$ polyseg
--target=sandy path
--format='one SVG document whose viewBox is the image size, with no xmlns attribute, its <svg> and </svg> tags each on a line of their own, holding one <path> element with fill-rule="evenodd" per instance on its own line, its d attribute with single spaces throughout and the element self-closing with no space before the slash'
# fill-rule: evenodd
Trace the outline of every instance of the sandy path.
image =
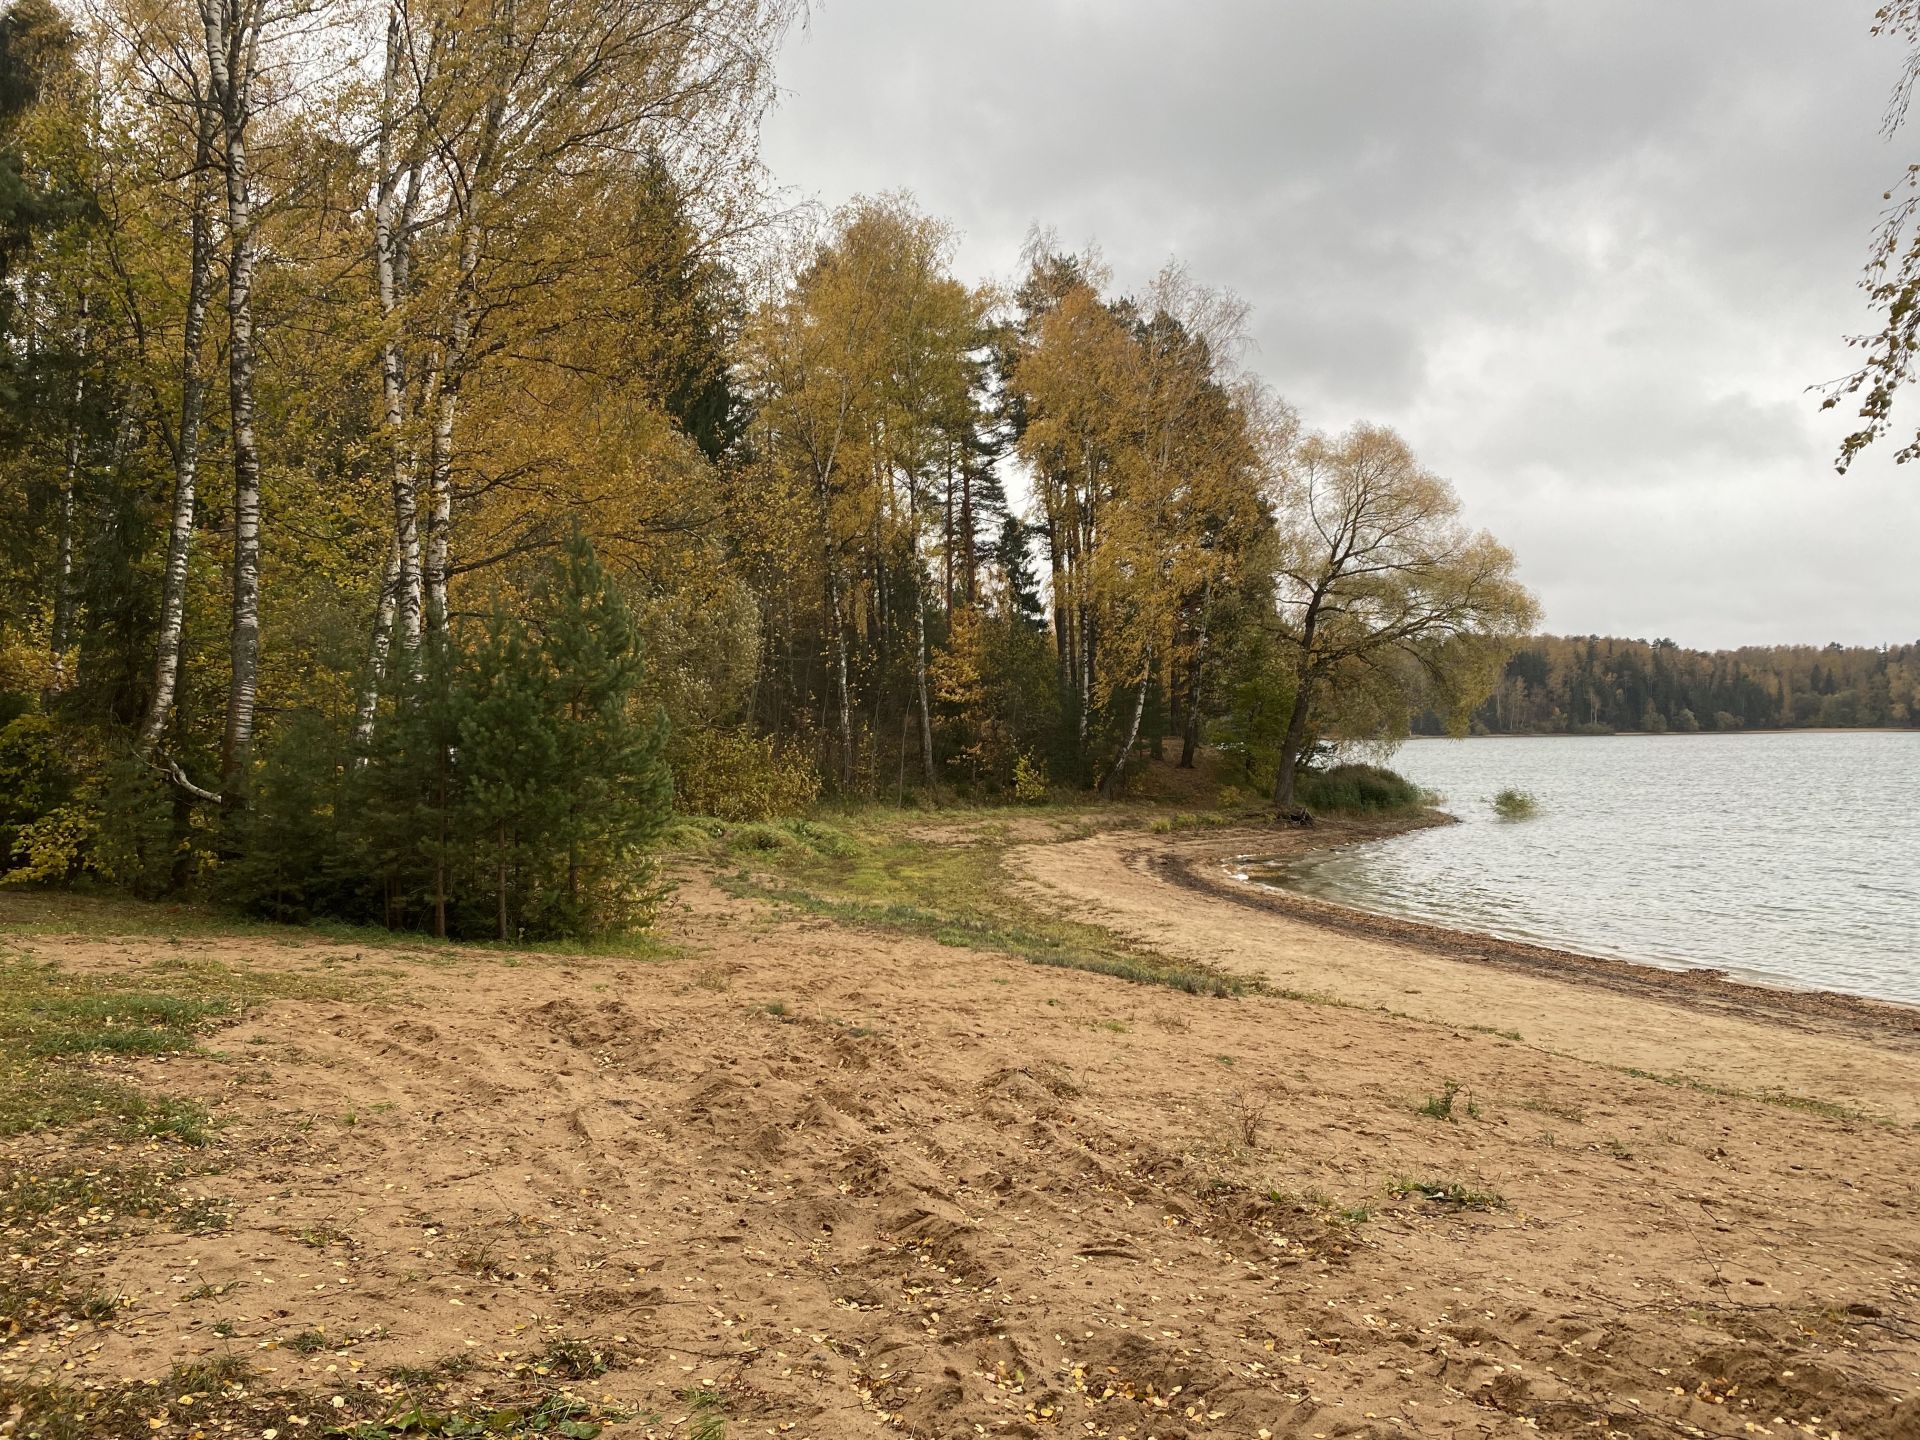
<svg viewBox="0 0 1920 1440">
<path fill-rule="evenodd" d="M 261 1384 L 313 1398 L 281 1437 L 320 1435 L 328 1417 L 399 1403 L 388 1369 L 462 1357 L 450 1401 L 528 1379 L 555 1338 L 586 1339 L 616 1359 L 608 1374 L 568 1382 L 632 1413 L 606 1440 L 691 1436 L 690 1387 L 722 1395 L 731 1437 L 1368 1437 L 1795 1435 L 1888 1440 L 1920 1434 L 1920 1136 L 1635 1079 L 1504 1040 L 1375 1012 L 1269 998 L 1214 999 L 803 919 L 730 900 L 694 877 L 665 928 L 683 955 L 660 963 L 479 956 L 452 965 L 379 954 L 392 978 L 364 1002 L 274 1000 L 211 1040 L 209 1054 L 130 1064 L 127 1074 L 216 1108 L 216 1171 L 192 1183 L 229 1207 L 229 1231 L 84 1242 L 71 1258 L 85 1280 L 126 1299 L 109 1324 L 77 1319 L 0 1339 L 0 1380 L 98 1385 L 225 1353 L 252 1360 Z M 17 942 L 39 963 L 129 973 L 199 955 L 237 965 L 304 968 L 335 947 L 235 940 L 113 941 L 35 936 Z M 1058 846 L 1044 872 L 1166 930 L 1232 920 L 1127 868 L 1098 881 L 1109 848 Z M 1329 983 L 1327 939 L 1302 933 L 1273 965 L 1297 982 Z M 1485 1211 L 1395 1189 L 1396 1177 L 1499 1194 Z M 59 1136 L 0 1145 L 0 1168 L 60 1163 Z M 1451 1120 L 1417 1111 L 1447 1076 L 1467 1084 Z M 1433 964 L 1413 986 L 1432 1001 L 1470 970 Z M 193 1414 L 159 1414 L 151 1433 L 189 1440 Z M 1545 990 L 1512 1019 L 1533 1031 L 1549 1022 Z M 1381 987 L 1397 960 L 1385 953 L 1354 965 Z M 1231 926 L 1201 948 L 1260 943 Z"/>
<path fill-rule="evenodd" d="M 1034 898 L 1118 930 L 1160 952 L 1262 976 L 1276 985 L 1457 1026 L 1519 1031 L 1527 1044 L 1588 1060 L 1665 1075 L 1682 1074 L 1725 1087 L 1817 1098 L 1909 1123 L 1920 1122 L 1920 1044 L 1853 1023 L 1847 1017 L 1793 1012 L 1744 1015 L 1743 987 L 1672 988 L 1665 974 L 1650 975 L 1646 993 L 1621 993 L 1610 985 L 1623 967 L 1611 966 L 1591 984 L 1469 963 L 1426 947 L 1344 932 L 1249 903 L 1244 888 L 1225 878 L 1223 855 L 1275 837 L 1154 836 L 1125 832 L 1015 850 L 1009 865 Z"/>
</svg>

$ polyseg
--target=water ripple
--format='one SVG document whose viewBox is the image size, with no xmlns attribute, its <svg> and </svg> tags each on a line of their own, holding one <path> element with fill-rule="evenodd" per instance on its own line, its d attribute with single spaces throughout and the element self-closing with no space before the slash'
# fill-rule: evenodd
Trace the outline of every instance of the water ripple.
<svg viewBox="0 0 1920 1440">
<path fill-rule="evenodd" d="M 1279 865 L 1248 862 L 1249 878 L 1362 908 L 1594 954 L 1686 967 L 1710 967 L 1761 980 L 1920 1003 L 1920 732 L 1803 732 L 1725 736 L 1496 738 L 1413 742 L 1394 761 L 1409 778 L 1448 797 L 1446 808 L 1464 822 Z M 1542 813 L 1527 822 L 1500 821 L 1489 798 L 1509 785 L 1535 794 Z"/>
</svg>

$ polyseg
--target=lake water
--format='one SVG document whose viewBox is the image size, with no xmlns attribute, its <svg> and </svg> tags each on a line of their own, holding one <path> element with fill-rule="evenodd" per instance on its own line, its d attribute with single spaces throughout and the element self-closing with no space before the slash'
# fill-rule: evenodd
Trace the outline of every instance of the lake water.
<svg viewBox="0 0 1920 1440">
<path fill-rule="evenodd" d="M 1743 978 L 1920 1003 L 1920 732 L 1792 732 L 1736 735 L 1502 738 L 1411 741 L 1390 762 L 1411 780 L 1442 795 L 1442 807 L 1463 822 L 1319 854 L 1282 867 L 1248 865 L 1251 878 L 1361 908 L 1582 952 L 1681 967 L 1716 967 Z M 1490 799 L 1507 786 L 1531 792 L 1540 804 L 1535 819 L 1498 819 Z"/>
</svg>

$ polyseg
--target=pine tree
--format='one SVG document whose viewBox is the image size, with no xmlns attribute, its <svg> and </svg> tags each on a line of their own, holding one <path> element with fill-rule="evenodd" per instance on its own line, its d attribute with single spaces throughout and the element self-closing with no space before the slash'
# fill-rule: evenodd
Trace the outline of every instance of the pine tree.
<svg viewBox="0 0 1920 1440">
<path fill-rule="evenodd" d="M 443 633 L 424 637 L 416 665 L 401 659 L 401 673 L 408 677 L 391 698 L 374 734 L 373 749 L 355 775 L 362 872 L 379 882 L 382 921 L 393 928 L 417 923 L 414 907 L 421 906 L 433 934 L 444 939 L 450 932 L 449 911 L 458 893 L 462 856 L 471 848 L 462 832 L 464 772 L 457 761 L 463 718 L 470 703 L 460 653 Z"/>
<path fill-rule="evenodd" d="M 458 727 L 462 788 L 458 820 L 480 850 L 480 865 L 494 896 L 493 929 L 498 939 L 508 940 L 529 921 L 529 894 L 539 882 L 548 838 L 563 803 L 559 742 L 555 730 L 550 678 L 522 619 L 496 604 L 471 655 Z"/>
<path fill-rule="evenodd" d="M 584 534 L 575 530 L 546 572 L 534 594 L 534 615 L 548 692 L 556 766 L 552 787 L 554 848 L 564 854 L 564 885 L 557 894 L 542 897 L 552 928 L 577 933 L 620 928 L 646 906 L 648 873 L 641 854 L 664 825 L 672 805 L 671 777 L 664 759 L 666 732 L 664 715 L 641 716 L 637 696 L 642 673 L 640 642 L 632 617 Z"/>
<path fill-rule="evenodd" d="M 266 735 L 251 782 L 247 807 L 234 811 L 228 823 L 232 853 L 218 871 L 218 889 L 228 902 L 271 919 L 300 923 L 319 915 L 350 913 L 353 907 L 343 899 L 360 888 L 351 861 L 343 863 L 341 826 L 342 746 L 334 727 L 320 714 L 303 711 L 280 717 Z"/>
</svg>

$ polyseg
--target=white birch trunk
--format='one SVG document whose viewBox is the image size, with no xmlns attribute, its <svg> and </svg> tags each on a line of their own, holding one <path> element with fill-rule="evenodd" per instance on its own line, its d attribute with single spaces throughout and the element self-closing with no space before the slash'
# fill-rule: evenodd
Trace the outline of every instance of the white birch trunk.
<svg viewBox="0 0 1920 1440">
<path fill-rule="evenodd" d="M 1120 747 L 1113 765 L 1100 786 L 1102 798 L 1110 800 L 1114 797 L 1139 732 L 1143 717 L 1146 698 L 1152 673 L 1151 651 L 1149 651 L 1137 689 L 1135 704 L 1129 730 Z"/>
<path fill-rule="evenodd" d="M 212 264 L 211 216 L 203 176 L 211 160 L 213 113 L 203 105 L 196 148 L 196 169 L 190 226 L 189 282 L 183 329 L 181 409 L 174 469 L 174 490 L 157 641 L 153 691 L 136 746 L 143 756 L 152 753 L 171 715 L 177 688 L 184 632 L 185 602 L 195 509 L 204 390 L 201 361 Z"/>
<path fill-rule="evenodd" d="M 257 256 L 248 150 L 252 92 L 251 72 L 258 40 L 258 15 L 247 0 L 200 0 L 210 72 L 210 88 L 221 116 L 227 221 L 230 243 L 228 287 L 230 433 L 235 484 L 230 653 L 231 673 L 222 746 L 222 793 L 230 804 L 245 778 L 251 755 L 258 681 L 261 523 L 260 461 L 255 425 L 256 348 L 251 303 Z"/>
</svg>

